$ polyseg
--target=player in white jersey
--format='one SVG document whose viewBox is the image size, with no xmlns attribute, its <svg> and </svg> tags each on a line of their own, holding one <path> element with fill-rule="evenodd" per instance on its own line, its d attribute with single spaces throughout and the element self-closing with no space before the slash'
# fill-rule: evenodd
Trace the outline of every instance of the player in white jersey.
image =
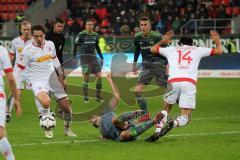
<svg viewBox="0 0 240 160">
<path fill-rule="evenodd" d="M 65 135 L 70 136 L 77 136 L 70 130 L 70 125 L 72 118 L 72 112 L 71 107 L 69 103 L 68 98 L 61 83 L 65 82 L 64 81 L 64 76 L 62 71 L 61 66 L 56 56 L 56 52 L 55 47 L 52 41 L 46 41 L 45 38 L 46 28 L 42 25 L 36 25 L 32 27 L 32 33 L 34 40 L 33 42 L 25 47 L 23 51 L 23 57 L 17 65 L 18 67 L 18 73 L 22 73 L 22 70 L 27 69 L 29 74 L 29 80 L 32 90 L 34 94 L 37 99 L 45 109 L 42 111 L 42 115 L 49 115 L 50 102 L 49 91 L 56 97 L 58 106 L 62 109 L 63 113 L 64 125 L 64 131 Z M 53 131 L 45 131 L 45 135 L 48 139 L 53 137 Z M 55 69 L 59 72 L 59 76 L 58 78 Z"/>
<path fill-rule="evenodd" d="M 6 79 L 8 83 L 13 96 L 15 98 L 15 102 L 17 116 L 19 116 L 21 113 L 22 112 L 17 91 L 15 79 L 12 73 L 13 71 L 11 63 L 9 57 L 8 52 L 4 47 L 0 46 L 0 151 L 6 160 L 15 160 L 15 158 L 12 151 L 11 146 L 8 141 L 5 128 L 6 108 L 6 101 L 4 89 L 4 83 L 2 75 L 2 71 L 4 71 L 6 76 Z"/>
<path fill-rule="evenodd" d="M 23 56 L 22 57 L 22 52 L 25 46 L 33 42 L 33 39 L 31 33 L 31 24 L 29 21 L 23 20 L 19 25 L 19 30 L 21 34 L 21 35 L 13 39 L 11 43 L 11 48 L 9 53 L 12 61 L 14 60 L 14 56 L 15 58 L 15 60 L 14 65 L 15 63 L 14 70 L 14 75 L 17 69 L 17 64 Z M 30 88 L 28 81 L 28 74 L 26 69 L 22 74 L 23 75 L 19 75 L 18 79 L 16 79 L 16 83 L 18 91 L 19 96 L 21 99 L 21 90 L 25 89 L 24 88 L 24 81 L 25 81 L 27 86 L 26 87 L 27 89 Z M 7 105 L 8 107 L 6 117 L 6 122 L 8 122 L 10 121 L 11 113 L 12 110 L 14 105 L 14 99 L 12 95 L 8 98 Z M 37 106 L 39 113 L 42 108 L 41 104 L 35 99 L 35 102 Z"/>
<path fill-rule="evenodd" d="M 152 53 L 160 54 L 166 57 L 168 61 L 169 67 L 169 76 L 168 80 L 170 88 L 167 91 L 164 96 L 164 106 L 165 118 L 157 125 L 156 132 L 146 140 L 149 141 L 154 141 L 165 134 L 173 127 L 179 127 L 187 125 L 191 117 L 191 112 L 195 109 L 196 101 L 196 88 L 197 80 L 198 68 L 200 61 L 203 57 L 215 55 L 221 55 L 223 52 L 223 50 L 220 38 L 216 31 L 210 30 L 210 36 L 212 40 L 216 45 L 216 48 L 212 48 L 200 47 L 193 46 L 193 40 L 188 37 L 182 37 L 179 42 L 179 46 L 175 47 L 171 47 L 161 48 L 158 43 L 154 45 L 151 49 Z M 181 109 L 181 115 L 174 120 L 169 120 L 165 126 L 167 119 L 167 115 L 170 111 L 174 103 L 179 99 L 179 106 Z M 168 32 L 163 39 L 167 44 L 173 35 L 173 33 Z"/>
</svg>

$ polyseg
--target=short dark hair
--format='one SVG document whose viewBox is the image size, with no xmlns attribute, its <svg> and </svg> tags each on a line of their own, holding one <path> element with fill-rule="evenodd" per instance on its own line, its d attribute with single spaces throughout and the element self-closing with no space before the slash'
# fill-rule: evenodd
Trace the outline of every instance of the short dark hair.
<svg viewBox="0 0 240 160">
<path fill-rule="evenodd" d="M 45 26 L 41 24 L 36 25 L 32 26 L 31 31 L 32 31 L 32 35 L 34 31 L 42 31 L 45 35 L 47 31 L 47 30 Z"/>
<path fill-rule="evenodd" d="M 56 18 L 55 22 L 54 23 L 54 24 L 61 23 L 61 24 L 65 23 L 63 19 L 59 18 Z"/>
<path fill-rule="evenodd" d="M 193 39 L 191 38 L 186 36 L 182 36 L 179 41 L 179 45 L 189 45 L 189 46 L 193 45 Z"/>
<path fill-rule="evenodd" d="M 140 18 L 139 21 L 150 21 L 149 17 L 145 16 L 144 16 Z"/>
<path fill-rule="evenodd" d="M 86 24 L 86 23 L 91 21 L 92 23 L 93 21 L 93 19 L 87 19 L 83 22 Z"/>
</svg>

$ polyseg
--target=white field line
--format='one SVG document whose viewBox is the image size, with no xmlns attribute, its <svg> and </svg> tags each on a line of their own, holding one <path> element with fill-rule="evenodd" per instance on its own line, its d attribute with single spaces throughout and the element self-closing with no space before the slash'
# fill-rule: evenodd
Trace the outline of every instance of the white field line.
<svg viewBox="0 0 240 160">
<path fill-rule="evenodd" d="M 192 121 L 193 119 L 193 121 L 198 120 L 205 120 L 218 119 L 225 119 L 236 118 L 240 118 L 240 115 L 236 115 L 232 116 L 225 116 L 211 117 L 203 117 L 195 118 L 193 117 Z"/>
<path fill-rule="evenodd" d="M 102 141 L 99 139 L 84 139 L 86 140 L 82 140 L 62 141 L 44 142 L 40 143 L 35 143 L 19 144 L 12 144 L 12 147 L 22 147 L 35 146 L 44 145 L 61 144 L 72 144 L 89 143 Z M 227 131 L 223 132 L 209 132 L 203 133 L 205 132 L 201 133 L 192 133 L 176 134 L 165 136 L 168 137 L 180 137 L 197 136 L 204 136 L 219 135 L 236 134 L 240 134 L 240 131 Z"/>
</svg>

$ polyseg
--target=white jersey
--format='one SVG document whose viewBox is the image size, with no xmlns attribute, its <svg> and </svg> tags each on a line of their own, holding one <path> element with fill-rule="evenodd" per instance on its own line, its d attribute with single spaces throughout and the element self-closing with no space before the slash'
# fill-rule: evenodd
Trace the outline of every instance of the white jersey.
<svg viewBox="0 0 240 160">
<path fill-rule="evenodd" d="M 25 40 L 20 36 L 15 38 L 14 38 L 11 43 L 11 45 L 10 54 L 15 56 L 15 64 L 17 64 L 22 56 L 22 52 L 25 46 L 33 42 L 33 38 L 29 39 L 30 40 Z"/>
<path fill-rule="evenodd" d="M 28 71 L 27 71 L 29 74 L 29 81 L 32 82 L 44 82 L 48 81 L 51 74 L 55 72 L 53 62 L 52 64 L 52 59 L 55 58 L 56 58 L 56 52 L 55 47 L 52 41 L 44 41 L 44 44 L 42 48 L 35 45 L 34 42 L 26 46 L 23 51 L 23 58 L 19 60 L 18 66 L 19 68 L 24 69 L 26 68 Z"/>
<path fill-rule="evenodd" d="M 159 53 L 167 58 L 169 66 L 169 76 L 168 81 L 171 82 L 176 82 L 187 81 L 196 84 L 197 80 L 198 68 L 201 58 L 215 54 L 215 50 L 211 48 L 200 47 L 184 45 L 183 46 L 160 48 L 159 49 Z"/>
<path fill-rule="evenodd" d="M 4 47 L 0 46 L 0 71 L 1 69 L 0 74 L 0 88 L 3 88 L 4 87 L 4 83 L 2 73 L 3 70 L 6 74 L 6 72 L 11 72 L 13 71 L 12 67 L 8 53 L 8 52 Z"/>
<path fill-rule="evenodd" d="M 15 65 L 19 62 L 21 58 L 23 58 L 22 52 L 26 45 L 27 45 L 33 42 L 33 38 L 29 39 L 30 40 L 25 40 L 20 36 L 15 38 L 14 38 L 11 43 L 11 46 L 9 54 L 13 55 L 14 57 L 15 55 Z M 22 73 L 22 77 L 24 77 L 20 79 L 22 80 L 28 80 L 28 76 L 29 74 L 27 73 L 27 69 Z M 14 68 L 16 68 L 15 66 Z M 17 81 L 18 83 L 18 80 Z"/>
</svg>

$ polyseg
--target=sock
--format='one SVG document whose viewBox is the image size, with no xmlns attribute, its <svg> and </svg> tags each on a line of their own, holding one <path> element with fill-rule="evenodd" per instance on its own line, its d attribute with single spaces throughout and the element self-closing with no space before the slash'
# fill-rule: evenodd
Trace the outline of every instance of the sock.
<svg viewBox="0 0 240 160">
<path fill-rule="evenodd" d="M 88 83 L 84 81 L 82 85 L 83 93 L 84 97 L 88 97 Z"/>
<path fill-rule="evenodd" d="M 70 129 L 70 126 L 72 122 L 72 114 L 70 113 L 63 113 L 64 121 L 64 129 L 65 131 Z"/>
<path fill-rule="evenodd" d="M 41 111 L 42 116 L 51 115 L 50 112 L 50 107 L 47 109 L 43 108 Z"/>
<path fill-rule="evenodd" d="M 96 85 L 96 96 L 97 98 L 101 96 L 100 95 L 102 87 L 102 80 L 100 79 L 101 80 L 97 80 Z"/>
<path fill-rule="evenodd" d="M 167 115 L 168 115 L 167 111 L 163 110 L 164 111 L 161 111 L 164 115 L 163 119 L 158 123 L 157 123 L 155 132 L 161 132 L 162 127 L 166 124 L 167 120 Z"/>
<path fill-rule="evenodd" d="M 8 112 L 11 113 L 13 109 L 14 103 L 14 98 L 11 94 L 8 98 L 7 103 L 8 108 Z"/>
<path fill-rule="evenodd" d="M 141 95 L 143 94 L 140 94 L 136 93 L 135 96 L 136 96 L 136 100 L 141 110 L 145 110 L 143 111 L 147 112 L 147 104 L 145 98 Z"/>
<path fill-rule="evenodd" d="M 39 101 L 35 98 L 35 104 L 37 107 L 39 115 L 40 114 L 42 114 L 42 110 L 45 110 L 49 110 L 50 113 L 50 107 L 47 109 L 44 108 Z M 48 111 L 46 111 L 46 112 L 47 112 Z"/>
<path fill-rule="evenodd" d="M 184 115 L 180 115 L 182 116 L 178 116 L 176 119 L 175 121 L 174 119 L 174 126 L 172 127 L 178 127 L 185 126 L 188 122 L 188 116 Z"/>
<path fill-rule="evenodd" d="M 4 137 L 0 139 L 0 151 L 6 159 L 7 160 L 15 160 L 15 159 L 11 146 L 6 137 Z"/>
<path fill-rule="evenodd" d="M 133 111 L 125 112 L 118 116 L 117 119 L 119 122 L 123 122 L 130 121 L 137 118 L 145 113 L 145 111 L 141 110 L 136 110 L 138 111 Z"/>
<path fill-rule="evenodd" d="M 153 120 L 149 120 L 149 121 L 144 122 L 138 125 L 130 127 L 131 135 L 133 137 L 135 137 L 143 133 L 148 129 L 154 125 L 154 124 Z"/>
</svg>

